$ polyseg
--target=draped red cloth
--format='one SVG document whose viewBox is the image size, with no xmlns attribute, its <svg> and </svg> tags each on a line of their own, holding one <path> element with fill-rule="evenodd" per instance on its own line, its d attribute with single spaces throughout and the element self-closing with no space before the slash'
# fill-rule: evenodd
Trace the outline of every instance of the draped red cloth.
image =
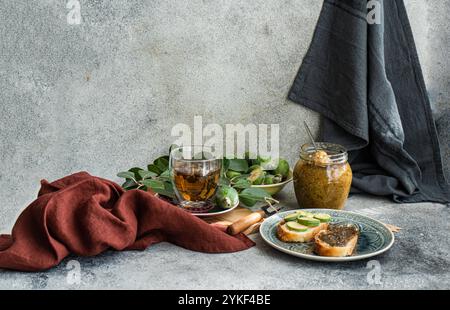
<svg viewBox="0 0 450 310">
<path fill-rule="evenodd" d="M 124 191 L 117 183 L 93 176 L 85 172 L 81 172 L 63 178 L 51 183 L 43 180 L 37 199 L 28 206 L 17 219 L 11 235 L 0 235 L 0 268 L 28 271 L 36 271 L 50 268 L 58 264 L 68 255 L 93 256 L 109 249 L 120 250 L 142 250 L 153 244 L 166 241 L 190 250 L 209 253 L 224 253 L 240 251 L 250 248 L 255 244 L 244 235 L 230 236 L 221 229 L 208 224 L 187 212 L 147 192 L 138 190 Z"/>
</svg>

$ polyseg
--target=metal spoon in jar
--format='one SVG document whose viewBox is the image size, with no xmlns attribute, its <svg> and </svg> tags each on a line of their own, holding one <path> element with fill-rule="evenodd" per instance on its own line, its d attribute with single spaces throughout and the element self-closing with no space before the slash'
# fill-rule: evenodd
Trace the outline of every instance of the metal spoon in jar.
<svg viewBox="0 0 450 310">
<path fill-rule="evenodd" d="M 307 121 L 304 121 L 304 125 L 311 141 L 314 148 L 317 153 L 318 149 L 318 148 L 316 144 L 310 129 L 306 122 Z"/>
<path fill-rule="evenodd" d="M 315 164 L 322 165 L 326 165 L 330 162 L 330 158 L 328 154 L 325 150 L 319 149 L 313 137 L 310 129 L 306 122 L 307 121 L 304 121 L 304 125 L 312 143 L 314 149 L 314 153 L 310 154 L 311 157 Z"/>
</svg>

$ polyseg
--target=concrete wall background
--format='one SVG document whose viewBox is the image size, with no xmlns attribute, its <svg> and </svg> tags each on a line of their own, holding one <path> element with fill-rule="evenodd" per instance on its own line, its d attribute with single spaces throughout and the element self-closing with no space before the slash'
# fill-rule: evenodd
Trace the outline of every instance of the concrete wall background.
<svg viewBox="0 0 450 310">
<path fill-rule="evenodd" d="M 279 123 L 284 137 L 280 152 L 294 163 L 298 148 L 306 139 L 301 122 L 306 119 L 317 132 L 318 115 L 284 99 L 309 44 L 322 2 L 317 0 L 256 0 L 250 1 L 226 0 L 81 0 L 82 25 L 67 25 L 66 0 L 2 0 L 0 5 L 0 190 L 0 231 L 8 230 L 20 211 L 35 198 L 41 178 L 54 179 L 79 170 L 87 170 L 96 175 L 114 179 L 117 172 L 133 165 L 143 165 L 166 150 L 172 139 L 169 134 L 173 125 L 180 122 L 191 124 L 195 114 L 203 115 L 205 123 Z M 449 56 L 450 24 L 447 19 L 450 14 L 450 0 L 405 0 L 409 13 L 433 106 L 437 116 L 450 105 L 450 69 Z"/>
</svg>

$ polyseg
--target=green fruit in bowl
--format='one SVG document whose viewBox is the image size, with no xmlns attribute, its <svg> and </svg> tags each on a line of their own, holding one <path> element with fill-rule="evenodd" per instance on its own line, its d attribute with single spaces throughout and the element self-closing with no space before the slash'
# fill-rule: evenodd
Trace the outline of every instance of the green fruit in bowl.
<svg viewBox="0 0 450 310">
<path fill-rule="evenodd" d="M 287 161 L 283 159 L 279 159 L 278 165 L 275 170 L 275 174 L 280 175 L 285 179 L 288 176 L 290 168 L 288 163 Z"/>
<path fill-rule="evenodd" d="M 241 173 L 236 171 L 230 170 L 229 169 L 226 173 L 226 177 L 229 179 L 233 179 L 233 178 L 241 176 Z"/>
<path fill-rule="evenodd" d="M 276 169 L 277 166 L 279 161 L 277 158 L 265 157 L 258 157 L 259 163 L 262 169 L 265 170 L 272 170 Z"/>
<path fill-rule="evenodd" d="M 250 172 L 256 169 L 260 169 L 261 167 L 258 165 L 253 165 L 249 167 L 248 172 Z"/>
<path fill-rule="evenodd" d="M 257 185 L 261 185 L 264 180 L 264 177 L 265 173 L 262 169 L 261 167 L 255 167 L 250 173 L 250 174 L 247 179 L 250 183 Z"/>
<path fill-rule="evenodd" d="M 268 184 L 256 185 L 254 184 L 250 187 L 254 187 L 263 189 L 268 193 L 271 195 L 275 195 L 281 191 L 286 185 L 287 184 L 292 181 L 293 177 L 292 171 L 289 171 L 288 175 L 284 181 L 281 181 L 281 176 L 274 176 L 274 180 L 273 178 L 274 183 L 272 184 Z M 281 182 L 276 182 L 274 181 L 278 180 Z"/>
<path fill-rule="evenodd" d="M 239 196 L 237 191 L 233 188 L 229 186 L 220 186 L 217 191 L 216 194 L 215 200 L 217 205 L 225 209 L 227 209 L 231 208 L 239 203 Z"/>
<path fill-rule="evenodd" d="M 278 174 L 274 176 L 273 181 L 274 184 L 279 183 L 281 183 L 283 179 L 283 176 L 279 174 Z"/>
<path fill-rule="evenodd" d="M 253 183 L 253 185 L 262 185 L 264 182 L 265 178 L 265 174 L 264 172 L 261 176 L 256 179 Z"/>
<path fill-rule="evenodd" d="M 265 185 L 269 185 L 281 183 L 283 179 L 281 175 L 275 175 L 268 173 L 267 175 L 266 173 L 263 184 Z"/>
<path fill-rule="evenodd" d="M 264 179 L 264 180 L 263 184 L 266 185 L 274 184 L 275 183 L 274 180 L 275 176 L 270 174 L 267 174 Z"/>
</svg>

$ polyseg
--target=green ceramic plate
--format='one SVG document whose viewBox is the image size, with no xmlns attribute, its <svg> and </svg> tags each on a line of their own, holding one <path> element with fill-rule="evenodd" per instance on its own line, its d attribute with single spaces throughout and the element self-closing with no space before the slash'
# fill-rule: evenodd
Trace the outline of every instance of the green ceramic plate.
<svg viewBox="0 0 450 310">
<path fill-rule="evenodd" d="M 293 180 L 293 173 L 291 169 L 285 181 L 279 183 L 267 185 L 253 185 L 250 187 L 261 188 L 265 190 L 271 195 L 275 195 L 282 190 L 285 186 L 287 184 Z"/>
<path fill-rule="evenodd" d="M 302 209 L 314 213 L 326 213 L 332 216 L 332 223 L 351 223 L 357 225 L 360 230 L 360 234 L 357 245 L 356 252 L 353 256 L 345 257 L 325 257 L 314 254 L 313 249 L 313 243 L 287 243 L 279 240 L 276 235 L 276 228 L 279 222 L 287 215 L 299 210 L 293 210 L 281 212 L 266 219 L 260 227 L 260 233 L 263 239 L 271 246 L 283 252 L 299 257 L 311 260 L 327 262 L 337 262 L 352 261 L 364 259 L 378 255 L 388 250 L 394 244 L 394 235 L 384 224 L 374 219 L 362 215 L 347 211 L 343 211 L 323 209 Z"/>
</svg>

